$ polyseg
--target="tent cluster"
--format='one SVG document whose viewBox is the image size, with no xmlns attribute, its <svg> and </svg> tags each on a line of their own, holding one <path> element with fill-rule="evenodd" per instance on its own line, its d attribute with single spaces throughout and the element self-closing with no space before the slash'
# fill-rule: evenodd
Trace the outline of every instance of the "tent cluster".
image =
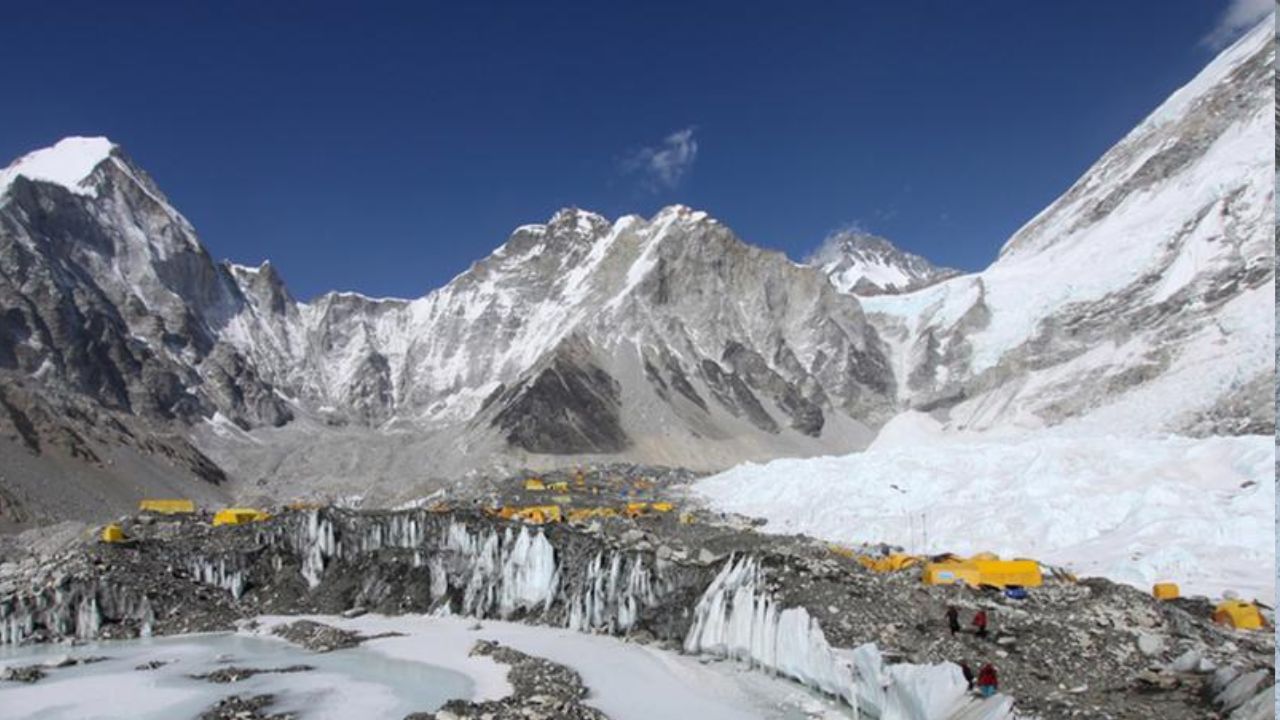
<svg viewBox="0 0 1280 720">
<path fill-rule="evenodd" d="M 1040 565 L 1036 560 L 1018 559 L 1005 560 L 992 553 L 980 553 L 968 558 L 951 555 L 939 556 L 924 565 L 921 578 L 925 584 L 936 585 L 963 583 L 971 587 L 989 586 L 998 588 L 1021 587 L 1039 587 L 1044 583 Z"/>
<path fill-rule="evenodd" d="M 557 504 L 518 506 L 505 506 L 487 510 L 490 514 L 506 519 L 513 519 L 532 524 L 541 524 L 567 521 L 573 523 L 586 522 L 596 518 L 625 517 L 634 519 L 651 514 L 665 514 L 675 509 L 671 502 L 630 502 L 619 508 L 605 506 L 601 507 L 571 508 L 566 510 Z"/>
<path fill-rule="evenodd" d="M 980 553 L 968 558 L 947 554 L 932 557 L 893 552 L 882 554 L 863 554 L 842 545 L 829 545 L 830 549 L 837 554 L 855 561 L 870 571 L 882 573 L 896 572 L 915 567 L 921 567 L 922 581 L 928 585 L 965 584 L 971 587 L 989 586 L 1001 588 L 1020 587 L 1036 587 L 1043 584 L 1043 578 L 1039 562 L 1027 559 L 1004 560 L 992 553 Z"/>
<path fill-rule="evenodd" d="M 195 503 L 188 499 L 144 499 L 139 502 L 139 512 L 143 514 L 176 515 L 190 515 L 198 512 Z M 213 516 L 212 521 L 213 526 L 234 525 L 266 520 L 272 516 L 268 513 L 255 508 L 239 507 L 218 509 Z M 103 530 L 103 542 L 110 542 L 107 538 L 107 531 L 111 526 Z M 289 506 L 292 510 L 295 506 L 301 507 L 303 503 L 296 503 Z"/>
</svg>

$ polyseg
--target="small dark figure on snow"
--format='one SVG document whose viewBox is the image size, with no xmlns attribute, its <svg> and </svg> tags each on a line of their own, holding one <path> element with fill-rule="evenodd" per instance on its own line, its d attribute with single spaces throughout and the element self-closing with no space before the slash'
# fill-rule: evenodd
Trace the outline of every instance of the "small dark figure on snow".
<svg viewBox="0 0 1280 720">
<path fill-rule="evenodd" d="M 988 617 L 986 610 L 979 610 L 975 615 L 972 621 L 975 631 L 976 636 L 984 638 L 987 636 Z"/>
<path fill-rule="evenodd" d="M 975 678 L 972 670 L 964 661 L 959 664 L 963 676 L 967 684 L 967 690 L 971 692 L 974 688 L 974 684 Z"/>
<path fill-rule="evenodd" d="M 998 679 L 995 667 L 991 664 L 987 662 L 979 671 L 977 678 L 977 684 L 980 694 L 984 697 L 990 697 L 995 694 L 998 688 Z"/>
<path fill-rule="evenodd" d="M 952 636 L 956 635 L 960 630 L 959 611 L 955 606 L 948 606 L 946 612 L 946 616 L 950 632 Z"/>
</svg>

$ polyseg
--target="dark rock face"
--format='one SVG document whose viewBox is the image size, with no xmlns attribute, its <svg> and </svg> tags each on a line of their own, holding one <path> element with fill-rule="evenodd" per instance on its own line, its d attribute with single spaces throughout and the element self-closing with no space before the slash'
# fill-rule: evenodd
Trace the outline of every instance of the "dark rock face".
<svg viewBox="0 0 1280 720">
<path fill-rule="evenodd" d="M 183 220 L 172 211 L 146 175 L 119 157 L 107 160 L 94 171 L 98 198 L 76 195 L 61 186 L 17 178 L 0 208 L 0 333 L 0 367 L 40 376 L 41 382 L 82 393 L 104 407 L 162 421 L 191 421 L 220 411 L 242 427 L 283 424 L 292 415 L 241 355 L 217 342 L 218 332 L 244 301 L 224 269 L 213 263 Z M 147 250 L 137 244 L 138 234 L 147 238 Z"/>
<path fill-rule="evenodd" d="M 391 417 L 395 409 L 394 389 L 390 374 L 390 366 L 385 356 L 380 353 L 373 353 L 366 357 L 356 372 L 348 393 L 350 410 L 367 425 L 377 425 Z"/>
<path fill-rule="evenodd" d="M 699 366 L 701 376 L 710 388 L 716 400 L 734 416 L 743 417 L 765 432 L 776 434 L 779 429 L 777 424 L 742 378 L 736 374 L 727 372 L 715 361 L 705 358 Z"/>
<path fill-rule="evenodd" d="M 616 380 L 580 353 L 569 351 L 560 354 L 531 380 L 507 390 L 499 401 L 502 407 L 491 423 L 505 431 L 507 442 L 531 452 L 557 454 L 620 452 L 630 444 L 620 422 L 621 386 Z"/>
<path fill-rule="evenodd" d="M 818 401 L 806 396 L 798 383 L 789 382 L 771 368 L 763 357 L 738 343 L 731 343 L 725 350 L 723 358 L 746 383 L 768 394 L 780 408 L 792 418 L 791 427 L 813 437 L 819 436 L 824 423 L 823 411 Z M 787 367 L 802 378 L 811 393 L 821 400 L 825 398 L 819 385 L 805 373 L 784 345 L 779 345 L 777 364 Z"/>
</svg>

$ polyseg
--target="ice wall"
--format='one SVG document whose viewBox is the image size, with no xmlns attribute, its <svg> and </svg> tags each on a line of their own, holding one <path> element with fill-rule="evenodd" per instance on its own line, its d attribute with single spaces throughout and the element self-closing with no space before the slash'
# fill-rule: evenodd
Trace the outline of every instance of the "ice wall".
<svg viewBox="0 0 1280 720">
<path fill-rule="evenodd" d="M 450 524 L 444 543 L 445 588 L 462 584 L 464 589 L 460 612 L 480 617 L 495 616 L 506 619 L 520 612 L 548 611 L 555 600 L 559 583 L 559 576 L 554 549 L 541 531 L 522 527 L 515 533 L 510 526 L 499 532 L 491 528 L 473 532 L 464 524 L 455 522 Z"/>
<path fill-rule="evenodd" d="M 233 598 L 239 600 L 245 590 L 246 582 L 244 570 L 238 567 L 238 563 L 235 559 L 221 558 L 215 560 L 202 557 L 191 559 L 187 566 L 192 577 L 198 582 L 220 588 L 229 592 Z"/>
<path fill-rule="evenodd" d="M 645 609 L 658 607 L 673 586 L 668 577 L 669 564 L 654 558 L 652 553 L 586 545 L 579 539 L 573 550 L 575 560 L 567 562 L 548 537 L 545 528 L 462 521 L 423 510 L 409 510 L 387 515 L 353 515 L 317 510 L 297 517 L 265 539 L 266 544 L 284 547 L 300 558 L 300 572 L 310 588 L 319 586 L 335 559 L 356 563 L 364 556 L 386 550 L 409 551 L 412 572 L 421 574 L 427 585 L 434 612 L 447 603 L 450 612 L 471 616 L 504 618 L 536 616 L 542 621 L 585 631 L 621 634 L 635 627 Z"/>
<path fill-rule="evenodd" d="M 570 599 L 566 625 L 571 629 L 615 634 L 627 632 L 635 625 L 643 608 L 653 608 L 659 604 L 660 594 L 669 589 L 663 579 L 656 560 L 650 567 L 642 554 L 611 551 L 606 555 L 604 551 L 596 553 L 588 566 L 579 586 Z"/>
<path fill-rule="evenodd" d="M 123 622 L 137 623 L 140 631 L 149 633 L 155 617 L 146 596 L 137 588 L 93 581 L 75 581 L 64 578 L 59 584 L 23 594 L 16 594 L 0 600 L 0 645 L 20 644 L 32 641 L 69 639 L 88 640 L 97 638 L 105 622 L 116 624 Z"/>
<path fill-rule="evenodd" d="M 860 716 L 888 720 L 934 720 L 963 717 L 967 720 L 999 720 L 1012 717 L 1012 700 L 1001 695 L 984 701 L 969 696 L 958 666 L 948 663 L 933 665 L 885 665 L 875 645 L 865 645 L 849 652 L 830 647 L 819 622 L 802 607 L 782 608 L 768 592 L 763 571 L 753 557 L 731 557 L 705 591 L 694 609 L 695 617 L 683 643 L 686 652 L 734 659 L 768 672 L 775 672 L 847 702 Z"/>
</svg>

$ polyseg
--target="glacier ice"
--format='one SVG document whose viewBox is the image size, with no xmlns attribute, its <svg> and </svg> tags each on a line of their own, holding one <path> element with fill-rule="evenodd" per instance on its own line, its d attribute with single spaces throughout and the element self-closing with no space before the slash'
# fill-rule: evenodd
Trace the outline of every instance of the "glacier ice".
<svg viewBox="0 0 1280 720">
<path fill-rule="evenodd" d="M 767 591 L 764 574 L 754 557 L 730 557 L 695 606 L 695 618 L 683 644 L 686 653 L 711 655 L 737 660 L 766 671 L 775 672 L 845 701 L 862 716 L 887 720 L 931 720 L 961 716 L 975 720 L 999 720 L 1012 717 L 1012 698 L 1000 695 L 982 701 L 968 696 L 959 668 L 953 664 L 918 665 L 908 664 L 885 665 L 876 647 L 870 643 L 848 652 L 830 647 L 819 622 L 802 607 L 782 608 Z"/>
<path fill-rule="evenodd" d="M 604 552 L 597 553 L 587 568 L 580 588 L 569 601 L 567 628 L 582 631 L 601 631 L 611 633 L 624 633 L 633 627 L 643 607 L 652 607 L 658 604 L 661 581 L 656 578 L 657 568 L 646 567 L 643 556 L 638 553 L 629 554 L 612 550 L 606 566 Z"/>
</svg>

